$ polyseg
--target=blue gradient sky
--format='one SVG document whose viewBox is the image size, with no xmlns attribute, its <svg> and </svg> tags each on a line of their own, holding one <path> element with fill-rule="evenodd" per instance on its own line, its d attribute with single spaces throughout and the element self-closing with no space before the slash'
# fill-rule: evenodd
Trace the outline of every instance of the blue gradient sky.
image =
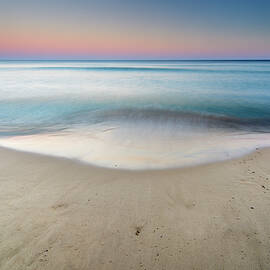
<svg viewBox="0 0 270 270">
<path fill-rule="evenodd" d="M 165 1 L 155 0 L 122 1 L 118 0 L 94 0 L 90 1 L 82 0 L 49 0 L 45 1 L 37 0 L 14 0 L 6 1 L 0 0 L 0 59 L 210 59 L 251 59 L 270 58 L 270 1 L 262 0 L 222 0 L 169 0 Z"/>
</svg>

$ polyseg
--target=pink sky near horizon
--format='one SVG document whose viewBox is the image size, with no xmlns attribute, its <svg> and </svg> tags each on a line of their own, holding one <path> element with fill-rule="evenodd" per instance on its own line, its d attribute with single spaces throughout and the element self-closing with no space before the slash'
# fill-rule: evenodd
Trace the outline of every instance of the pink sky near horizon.
<svg viewBox="0 0 270 270">
<path fill-rule="evenodd" d="M 25 29 L 19 31 L 7 32 L 0 36 L 0 55 L 13 56 L 11 55 L 24 56 L 36 56 L 43 57 L 56 56 L 60 57 L 77 56 L 94 58 L 103 57 L 116 58 L 121 57 L 125 58 L 129 56 L 141 58 L 147 57 L 167 58 L 184 57 L 188 58 L 197 57 L 236 57 L 258 57 L 268 55 L 270 56 L 270 49 L 261 42 L 250 40 L 242 40 L 235 42 L 231 38 L 221 37 L 197 36 L 199 35 L 191 36 L 167 37 L 155 35 L 150 36 L 143 33 L 131 33 L 130 37 L 122 33 L 116 33 L 115 35 L 103 33 L 102 34 L 93 32 L 86 35 L 78 32 L 60 33 L 58 31 L 44 32 L 33 31 Z"/>
</svg>

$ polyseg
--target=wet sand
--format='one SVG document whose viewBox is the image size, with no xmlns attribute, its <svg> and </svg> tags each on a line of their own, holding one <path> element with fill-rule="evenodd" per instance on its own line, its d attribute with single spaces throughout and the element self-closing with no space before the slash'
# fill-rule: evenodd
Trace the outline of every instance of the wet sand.
<svg viewBox="0 0 270 270">
<path fill-rule="evenodd" d="M 91 270 L 114 269 L 118 270 L 135 269 L 171 270 L 187 269 L 270 269 L 270 149 L 259 149 L 253 153 L 242 158 L 189 168 L 149 171 L 134 171 L 99 168 L 68 160 L 14 151 L 0 148 L 0 270 L 45 269 L 55 270 L 70 269 Z"/>
</svg>

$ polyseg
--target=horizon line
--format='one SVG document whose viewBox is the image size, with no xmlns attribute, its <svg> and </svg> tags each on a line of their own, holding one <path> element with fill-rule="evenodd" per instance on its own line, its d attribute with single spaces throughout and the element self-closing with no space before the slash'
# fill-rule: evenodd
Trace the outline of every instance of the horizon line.
<svg viewBox="0 0 270 270">
<path fill-rule="evenodd" d="M 211 58 L 199 59 L 56 59 L 58 58 L 52 59 L 30 59 L 32 58 L 26 59 L 1 59 L 0 57 L 0 61 L 270 61 L 270 58 L 260 58 L 256 59 L 252 58 L 242 58 L 236 59 L 238 58 L 228 59 L 215 59 Z"/>
</svg>

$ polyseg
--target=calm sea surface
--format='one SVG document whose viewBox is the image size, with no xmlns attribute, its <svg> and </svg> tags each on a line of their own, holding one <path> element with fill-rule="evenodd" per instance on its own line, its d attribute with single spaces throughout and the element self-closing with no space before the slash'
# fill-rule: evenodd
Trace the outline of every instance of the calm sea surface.
<svg viewBox="0 0 270 270">
<path fill-rule="evenodd" d="M 16 149 L 75 159 L 101 166 L 136 169 L 178 167 L 226 159 L 244 154 L 258 147 L 270 146 L 270 61 L 17 61 L 0 61 L 0 145 Z"/>
</svg>

